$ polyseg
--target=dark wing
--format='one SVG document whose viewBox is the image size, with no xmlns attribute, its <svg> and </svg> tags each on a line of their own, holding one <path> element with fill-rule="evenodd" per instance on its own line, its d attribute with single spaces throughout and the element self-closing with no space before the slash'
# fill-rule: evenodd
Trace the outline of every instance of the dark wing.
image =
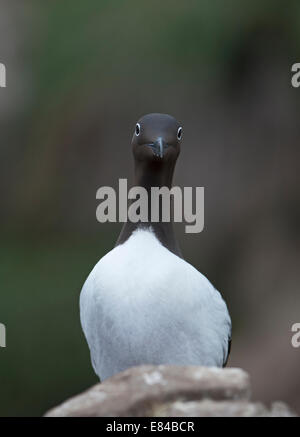
<svg viewBox="0 0 300 437">
<path fill-rule="evenodd" d="M 231 342 L 232 340 L 230 336 L 228 339 L 228 344 L 227 355 L 223 365 L 224 368 L 227 364 L 228 360 L 231 349 Z"/>
</svg>

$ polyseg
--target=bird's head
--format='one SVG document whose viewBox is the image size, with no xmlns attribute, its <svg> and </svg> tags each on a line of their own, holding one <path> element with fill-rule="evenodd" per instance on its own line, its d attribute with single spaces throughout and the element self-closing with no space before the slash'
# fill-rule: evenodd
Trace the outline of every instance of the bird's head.
<svg viewBox="0 0 300 437">
<path fill-rule="evenodd" d="M 132 141 L 133 153 L 136 160 L 139 161 L 159 163 L 168 162 L 175 162 L 180 152 L 180 145 L 182 138 L 182 127 L 174 117 L 166 114 L 152 113 L 144 116 L 139 119 L 135 126 Z"/>
</svg>

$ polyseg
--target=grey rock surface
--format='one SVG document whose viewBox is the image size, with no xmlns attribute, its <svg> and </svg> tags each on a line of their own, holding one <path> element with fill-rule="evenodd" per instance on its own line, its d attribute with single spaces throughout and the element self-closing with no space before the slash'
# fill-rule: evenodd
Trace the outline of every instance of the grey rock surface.
<svg viewBox="0 0 300 437">
<path fill-rule="evenodd" d="M 243 370 L 235 368 L 224 369 L 187 366 L 162 366 L 142 366 L 129 369 L 103 382 L 98 384 L 81 394 L 70 399 L 46 413 L 46 417 L 146 417 L 221 417 L 294 416 L 293 412 L 283 403 L 274 403 L 269 410 L 263 404 L 250 402 L 250 382 L 248 374 Z"/>
</svg>

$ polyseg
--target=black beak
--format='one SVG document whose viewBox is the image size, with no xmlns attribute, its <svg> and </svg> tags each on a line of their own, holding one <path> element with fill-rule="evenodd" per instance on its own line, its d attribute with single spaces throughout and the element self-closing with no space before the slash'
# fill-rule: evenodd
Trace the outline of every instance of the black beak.
<svg viewBox="0 0 300 437">
<path fill-rule="evenodd" d="M 163 140 L 160 136 L 154 143 L 148 145 L 153 149 L 155 155 L 161 158 L 163 158 L 165 147 L 166 149 L 167 145 Z"/>
</svg>

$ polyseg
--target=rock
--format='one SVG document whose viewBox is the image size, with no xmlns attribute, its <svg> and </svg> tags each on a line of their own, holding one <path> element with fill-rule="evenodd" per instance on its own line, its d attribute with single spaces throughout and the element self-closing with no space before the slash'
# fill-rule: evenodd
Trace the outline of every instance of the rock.
<svg viewBox="0 0 300 437">
<path fill-rule="evenodd" d="M 101 417 L 181 417 L 232 416 L 236 417 L 257 416 L 294 416 L 288 407 L 281 403 L 275 403 L 269 410 L 261 404 L 250 402 L 250 384 L 248 374 L 241 369 L 231 368 L 226 369 L 186 366 L 143 366 L 131 368 L 103 382 L 96 385 L 80 395 L 74 397 L 46 413 L 46 417 Z"/>
<path fill-rule="evenodd" d="M 272 417 L 297 417 L 297 416 L 285 403 L 277 401 L 272 404 L 271 407 L 269 416 Z"/>
<path fill-rule="evenodd" d="M 253 403 L 246 401 L 232 401 L 228 400 L 222 401 L 214 401 L 209 399 L 205 399 L 201 401 L 181 402 L 180 400 L 169 405 L 166 405 L 155 411 L 155 415 L 161 417 L 252 417 L 267 416 L 267 409 L 260 403 Z"/>
</svg>

